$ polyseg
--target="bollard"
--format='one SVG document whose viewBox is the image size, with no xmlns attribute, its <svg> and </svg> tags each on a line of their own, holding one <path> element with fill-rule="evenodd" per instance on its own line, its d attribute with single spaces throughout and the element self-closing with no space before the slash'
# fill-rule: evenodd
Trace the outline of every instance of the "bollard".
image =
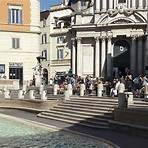
<svg viewBox="0 0 148 148">
<path fill-rule="evenodd" d="M 69 91 L 67 90 L 65 90 L 64 95 L 64 99 L 66 100 L 70 100 L 70 98 Z"/>
<path fill-rule="evenodd" d="M 58 84 L 55 84 L 53 90 L 54 88 L 53 92 L 54 90 L 53 95 L 57 95 L 58 88 Z"/>
<path fill-rule="evenodd" d="M 10 99 L 10 91 L 6 89 L 4 89 L 4 98 L 9 99 Z"/>
<path fill-rule="evenodd" d="M 102 97 L 103 93 L 103 84 L 101 83 L 99 84 L 98 85 L 97 92 L 97 96 L 100 97 Z"/>
<path fill-rule="evenodd" d="M 29 93 L 29 99 L 35 99 L 34 92 L 34 90 L 30 90 Z"/>
<path fill-rule="evenodd" d="M 44 87 L 41 83 L 40 88 L 40 93 L 41 95 L 44 89 Z"/>
<path fill-rule="evenodd" d="M 18 95 L 19 100 L 20 99 L 24 99 L 24 94 L 23 90 L 19 90 Z"/>
<path fill-rule="evenodd" d="M 127 101 L 125 93 L 119 93 L 118 96 L 118 108 L 122 109 L 127 108 Z"/>
<path fill-rule="evenodd" d="M 26 91 L 27 86 L 24 84 L 23 85 L 23 91 Z"/>
<path fill-rule="evenodd" d="M 84 96 L 85 92 L 85 85 L 84 84 L 80 84 L 80 96 Z"/>
<path fill-rule="evenodd" d="M 43 101 L 47 100 L 47 95 L 45 90 L 43 90 L 41 94 L 41 100 L 45 100 Z"/>
<path fill-rule="evenodd" d="M 120 83 L 118 87 L 118 93 L 124 93 L 125 89 L 125 85 L 122 83 Z"/>
<path fill-rule="evenodd" d="M 72 96 L 73 92 L 72 94 L 72 85 L 70 84 L 68 84 L 67 88 L 69 92 L 69 96 Z"/>
<path fill-rule="evenodd" d="M 133 93 L 131 92 L 125 92 L 127 103 L 127 105 L 133 105 L 134 104 L 133 101 Z"/>
<path fill-rule="evenodd" d="M 148 83 L 146 83 L 146 85 L 144 87 L 144 98 L 147 99 L 148 99 Z"/>
</svg>

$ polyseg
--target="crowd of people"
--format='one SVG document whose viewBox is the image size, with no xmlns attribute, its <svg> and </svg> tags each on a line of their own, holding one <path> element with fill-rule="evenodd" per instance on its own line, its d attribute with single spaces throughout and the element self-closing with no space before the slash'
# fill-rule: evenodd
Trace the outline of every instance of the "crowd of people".
<svg viewBox="0 0 148 148">
<path fill-rule="evenodd" d="M 62 94 L 69 83 L 70 85 L 71 83 L 73 90 L 73 94 L 79 94 L 80 90 L 80 85 L 83 84 L 85 85 L 85 94 L 88 95 L 97 95 L 98 84 L 103 84 L 103 91 L 102 89 L 103 95 L 110 96 L 117 96 L 118 94 L 118 88 L 120 83 L 123 83 L 125 86 L 125 90 L 129 92 L 133 92 L 135 98 L 136 97 L 143 97 L 144 93 L 144 86 L 148 83 L 148 79 L 147 75 L 142 75 L 142 74 L 135 77 L 134 78 L 130 72 L 127 73 L 127 74 L 123 76 L 121 75 L 117 78 L 115 78 L 111 80 L 106 80 L 103 78 L 97 78 L 90 76 L 92 75 L 87 75 L 86 77 L 82 77 L 77 75 L 70 75 L 72 76 L 66 75 L 56 75 L 53 80 L 49 80 L 52 81 L 49 83 L 54 84 L 58 84 L 59 86 L 59 90 Z"/>
</svg>

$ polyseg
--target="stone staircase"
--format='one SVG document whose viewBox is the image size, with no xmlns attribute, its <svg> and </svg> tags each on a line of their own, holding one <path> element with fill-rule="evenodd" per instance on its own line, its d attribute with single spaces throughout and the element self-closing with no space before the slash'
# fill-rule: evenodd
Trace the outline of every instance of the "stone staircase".
<svg viewBox="0 0 148 148">
<path fill-rule="evenodd" d="M 97 128 L 108 129 L 109 127 L 109 125 L 108 120 L 112 120 L 113 118 L 113 112 L 114 108 L 117 104 L 117 98 L 107 98 L 85 97 L 80 97 L 74 96 L 70 98 L 70 100 L 59 103 L 51 109 L 47 111 L 42 112 L 38 114 L 38 117 L 47 118 L 47 119 L 60 121 L 70 123 L 74 125 L 80 125 Z"/>
</svg>

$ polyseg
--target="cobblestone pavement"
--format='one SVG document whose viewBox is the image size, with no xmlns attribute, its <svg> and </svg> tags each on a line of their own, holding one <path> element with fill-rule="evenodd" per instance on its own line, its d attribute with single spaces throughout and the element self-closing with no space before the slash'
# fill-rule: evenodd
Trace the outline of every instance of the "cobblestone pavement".
<svg viewBox="0 0 148 148">
<path fill-rule="evenodd" d="M 109 130 L 95 129 L 90 128 L 81 126 L 64 123 L 56 121 L 40 118 L 37 117 L 35 113 L 32 113 L 20 110 L 12 109 L 0 109 L 0 113 L 1 113 L 14 116 L 17 117 L 26 119 L 42 123 L 56 126 L 60 128 L 68 128 L 68 129 L 84 133 L 94 136 L 98 137 L 103 138 L 110 141 L 114 143 L 122 148 L 147 148 L 148 146 L 148 139 L 143 137 L 140 137 L 132 135 L 128 135 L 124 133 L 121 133 Z"/>
</svg>

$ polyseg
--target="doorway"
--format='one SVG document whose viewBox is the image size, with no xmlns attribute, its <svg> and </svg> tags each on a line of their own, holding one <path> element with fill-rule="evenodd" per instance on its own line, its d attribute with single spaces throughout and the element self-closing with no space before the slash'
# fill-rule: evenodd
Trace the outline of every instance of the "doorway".
<svg viewBox="0 0 148 148">
<path fill-rule="evenodd" d="M 18 67 L 20 68 L 14 67 L 16 68 L 9 68 L 9 79 L 19 79 L 20 86 L 24 85 L 23 84 L 23 67 Z"/>
<path fill-rule="evenodd" d="M 131 68 L 130 67 L 130 47 L 129 43 L 125 40 L 119 40 L 115 42 L 113 50 L 113 77 L 117 77 L 124 76 L 126 75 L 127 69 Z M 114 70 L 115 68 L 115 72 Z M 116 71 L 116 75 L 115 73 Z"/>
</svg>

